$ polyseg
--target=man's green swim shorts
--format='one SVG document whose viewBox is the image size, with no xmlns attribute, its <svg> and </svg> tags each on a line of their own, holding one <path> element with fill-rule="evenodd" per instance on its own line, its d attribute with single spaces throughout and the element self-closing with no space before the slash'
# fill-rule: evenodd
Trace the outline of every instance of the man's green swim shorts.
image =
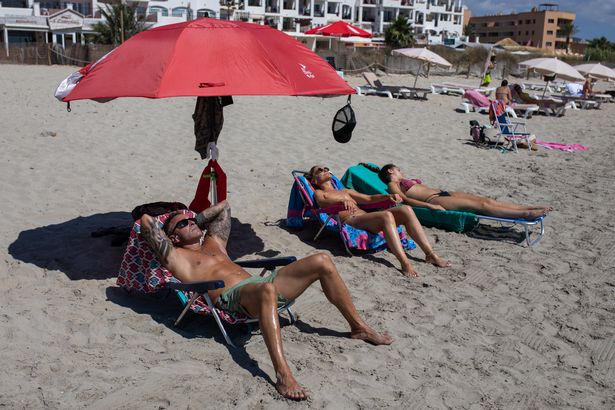
<svg viewBox="0 0 615 410">
<path fill-rule="evenodd" d="M 277 275 L 277 272 L 273 272 L 268 277 L 253 276 L 238 283 L 220 295 L 216 304 L 217 307 L 224 310 L 236 313 L 240 313 L 247 316 L 251 316 L 248 313 L 240 303 L 240 291 L 242 287 L 249 284 L 262 283 L 272 283 Z M 278 293 L 277 298 L 277 302 L 278 308 L 282 307 L 291 302 Z"/>
</svg>

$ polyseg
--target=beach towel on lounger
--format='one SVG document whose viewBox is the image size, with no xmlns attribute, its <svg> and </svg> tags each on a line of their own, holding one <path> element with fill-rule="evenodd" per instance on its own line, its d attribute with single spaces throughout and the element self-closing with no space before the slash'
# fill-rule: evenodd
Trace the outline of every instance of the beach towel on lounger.
<svg viewBox="0 0 615 410">
<path fill-rule="evenodd" d="M 458 211 L 434 211 L 427 208 L 419 207 L 412 207 L 421 224 L 428 227 L 435 227 L 451 231 L 460 232 L 470 231 L 476 227 L 478 221 L 475 215 L 471 213 Z M 347 187 L 363 193 L 371 195 L 380 194 L 389 194 L 388 188 L 386 184 L 382 182 L 376 173 L 359 164 L 348 169 L 342 178 L 342 183 Z M 371 165 L 379 168 L 377 164 L 368 163 Z"/>
</svg>

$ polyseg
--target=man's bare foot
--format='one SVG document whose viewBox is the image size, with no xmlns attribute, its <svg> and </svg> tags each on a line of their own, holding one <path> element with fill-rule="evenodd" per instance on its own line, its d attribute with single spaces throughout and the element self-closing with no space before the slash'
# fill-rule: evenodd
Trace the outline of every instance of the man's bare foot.
<svg viewBox="0 0 615 410">
<path fill-rule="evenodd" d="M 305 400 L 310 397 L 309 391 L 297 382 L 292 375 L 284 377 L 278 376 L 278 380 L 275 386 L 277 391 L 284 397 L 288 399 L 299 401 Z"/>
<path fill-rule="evenodd" d="M 425 260 L 426 263 L 430 263 L 440 268 L 447 268 L 453 266 L 450 262 L 445 260 L 437 255 L 436 253 L 432 251 L 432 252 L 426 255 Z"/>
<path fill-rule="evenodd" d="M 356 339 L 362 340 L 368 343 L 375 345 L 389 345 L 393 342 L 393 338 L 387 334 L 380 334 L 368 327 L 359 329 L 351 330 L 351 338 Z"/>
<path fill-rule="evenodd" d="M 419 276 L 418 272 L 417 272 L 409 261 L 406 263 L 402 263 L 401 271 L 404 276 L 415 278 Z"/>
</svg>

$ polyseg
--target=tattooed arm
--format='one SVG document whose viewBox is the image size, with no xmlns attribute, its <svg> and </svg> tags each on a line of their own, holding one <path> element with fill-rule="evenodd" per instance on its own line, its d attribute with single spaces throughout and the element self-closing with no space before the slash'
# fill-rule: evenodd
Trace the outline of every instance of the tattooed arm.
<svg viewBox="0 0 615 410">
<path fill-rule="evenodd" d="M 229 203 L 225 200 L 203 211 L 197 215 L 197 223 L 201 228 L 208 227 L 207 235 L 215 236 L 222 241 L 225 248 L 230 235 L 231 223 L 231 211 Z"/>
<path fill-rule="evenodd" d="M 144 214 L 141 219 L 141 234 L 146 240 L 156 255 L 159 261 L 167 268 L 169 268 L 170 261 L 170 257 L 175 253 L 173 245 L 171 241 L 164 232 L 161 227 L 158 227 L 155 220 L 151 216 Z"/>
</svg>

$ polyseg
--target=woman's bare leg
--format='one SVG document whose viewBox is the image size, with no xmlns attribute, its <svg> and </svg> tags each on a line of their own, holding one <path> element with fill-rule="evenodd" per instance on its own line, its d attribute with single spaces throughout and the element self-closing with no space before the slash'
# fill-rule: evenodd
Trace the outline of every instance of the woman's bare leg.
<svg viewBox="0 0 615 410">
<path fill-rule="evenodd" d="M 480 196 L 464 192 L 449 192 L 453 197 L 457 197 L 475 200 L 478 201 L 485 201 L 493 206 L 498 207 L 521 210 L 532 210 L 543 209 L 549 211 L 553 209 L 547 206 L 539 205 L 521 205 L 503 201 L 496 200 L 491 198 L 485 197 Z"/>
<path fill-rule="evenodd" d="M 457 210 L 474 212 L 488 216 L 517 219 L 528 219 L 532 220 L 544 215 L 548 212 L 544 209 L 513 209 L 499 206 L 488 201 L 471 198 L 455 196 L 439 196 L 432 199 L 431 203 L 440 205 L 449 210 Z"/>
<path fill-rule="evenodd" d="M 417 277 L 418 275 L 407 256 L 402 245 L 397 231 L 397 227 L 394 216 L 390 212 L 384 211 L 378 211 L 350 217 L 344 222 L 354 227 L 374 233 L 378 233 L 382 230 L 389 249 L 399 261 L 401 265 L 401 270 L 404 275 L 408 276 Z"/>
<path fill-rule="evenodd" d="M 434 251 L 421 224 L 413 210 L 408 206 L 398 206 L 387 209 L 387 211 L 391 213 L 395 219 L 396 225 L 403 224 L 408 234 L 417 244 L 425 254 L 425 261 L 433 264 L 438 267 L 448 267 L 452 266 L 449 262 L 439 257 Z"/>
</svg>

